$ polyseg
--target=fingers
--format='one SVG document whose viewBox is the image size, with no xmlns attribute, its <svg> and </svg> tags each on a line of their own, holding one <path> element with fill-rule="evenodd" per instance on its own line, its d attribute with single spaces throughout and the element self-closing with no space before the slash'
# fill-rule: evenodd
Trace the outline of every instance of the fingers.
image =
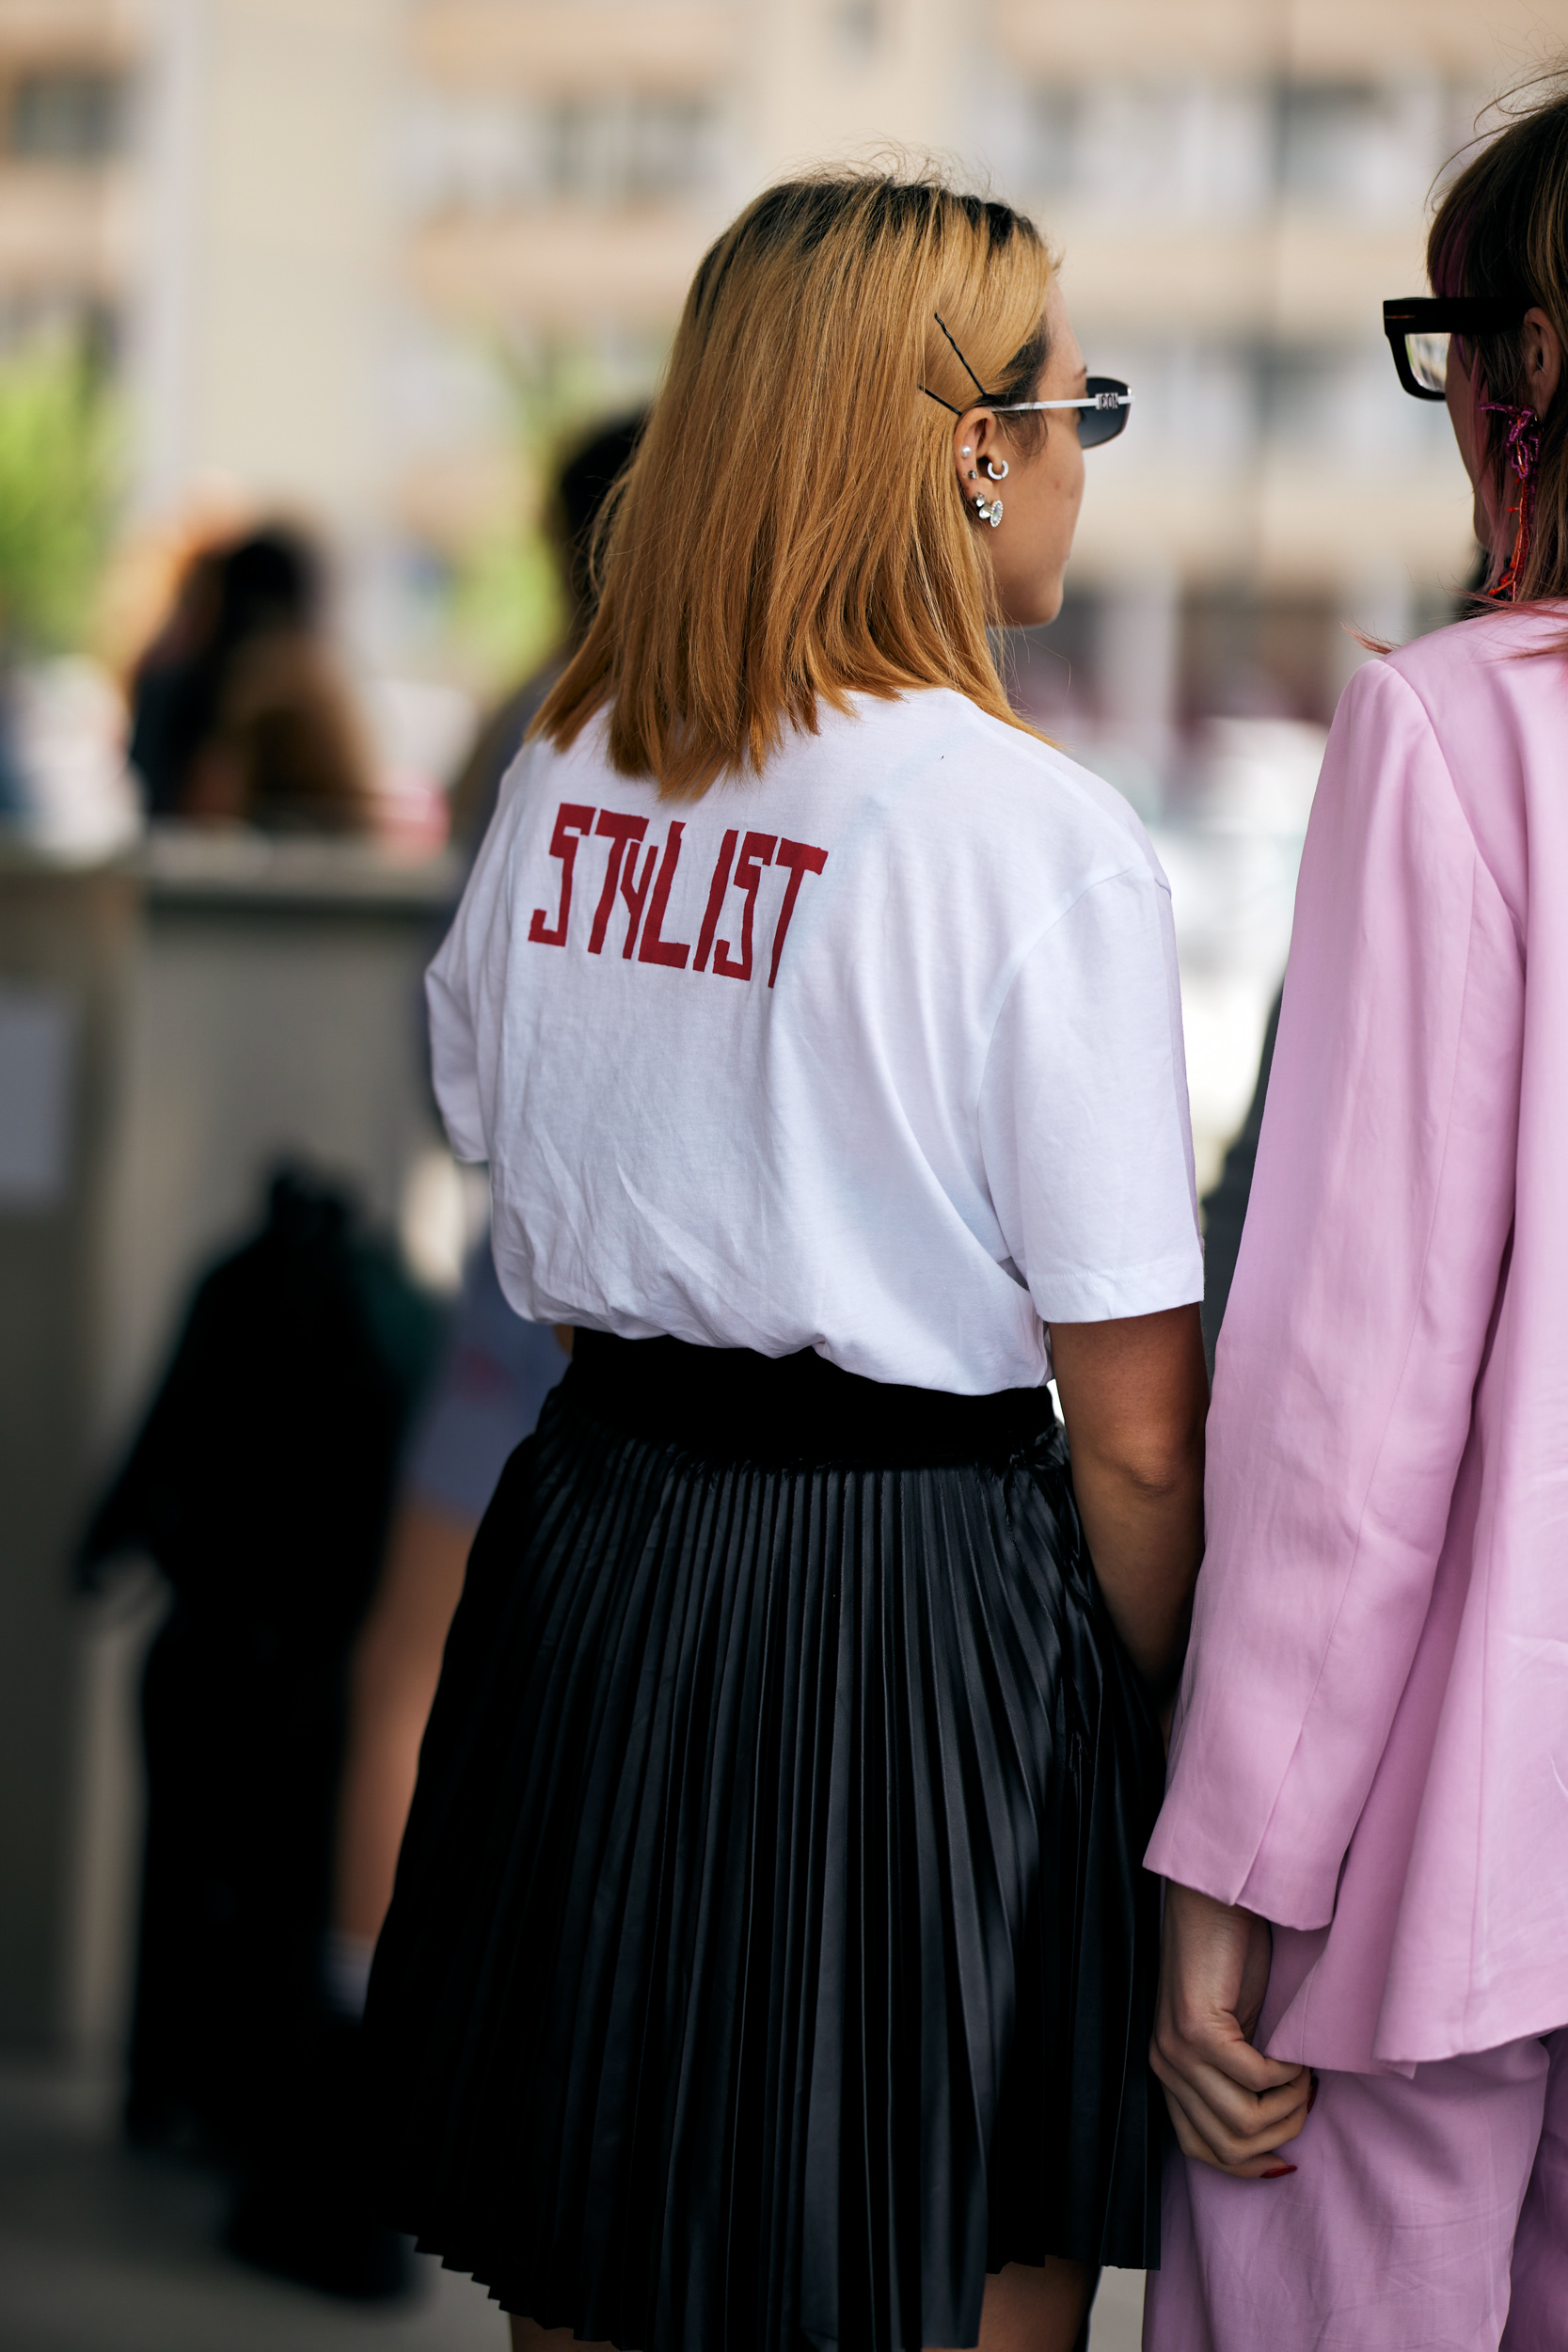
<svg viewBox="0 0 1568 2352">
<path fill-rule="evenodd" d="M 1233 2017 L 1221 2017 L 1201 2026 L 1179 2024 L 1162 2006 L 1156 2027 L 1155 2047 L 1167 2064 L 1184 2074 L 1204 2066 L 1236 2086 L 1244 2095 L 1259 2097 L 1294 2083 L 1304 2071 L 1299 2063 L 1269 2058 L 1243 2036 Z"/>
<path fill-rule="evenodd" d="M 1227 2161 L 1201 2134 L 1168 2089 L 1165 2096 L 1179 2147 L 1186 2157 L 1240 2180 L 1277 2178 L 1297 2169 L 1275 2149 L 1234 2161 Z"/>
<path fill-rule="evenodd" d="M 1223 2166 L 1243 2164 L 1267 2156 L 1298 2136 L 1306 2120 L 1310 2091 L 1307 2080 L 1257 2106 L 1250 2115 L 1238 2119 L 1232 2109 L 1221 2109 L 1205 2093 L 1205 2087 L 1187 2078 L 1164 2076 L 1164 2085 L 1168 2105 L 1180 2110 L 1215 2159 Z"/>
<path fill-rule="evenodd" d="M 1150 2065 L 1164 2090 L 1180 2145 L 1189 2156 L 1243 2179 L 1284 2170 L 1277 2152 L 1300 2133 L 1313 2094 L 1307 2068 L 1267 2058 L 1251 2043 L 1271 1972 L 1272 1938 L 1267 1922 L 1257 1915 L 1173 1882 L 1167 1884 L 1156 2028 L 1150 2050 Z"/>
<path fill-rule="evenodd" d="M 1259 2177 L 1278 2165 L 1277 2151 L 1300 2135 L 1314 2094 L 1308 2069 L 1293 2070 L 1291 2081 L 1258 2097 L 1245 2092 L 1218 2069 L 1205 2065 L 1174 2067 L 1156 2042 L 1150 2053 L 1152 2069 L 1162 2083 L 1183 2153 L 1241 2177 Z"/>
<path fill-rule="evenodd" d="M 1150 2053 L 1155 2074 L 1164 2083 L 1183 2083 L 1207 2104 L 1231 2134 L 1242 2138 L 1273 2127 L 1291 2111 L 1298 2098 L 1306 2096 L 1304 2067 L 1265 2060 L 1243 2069 L 1241 2052 L 1255 2061 L 1259 2054 L 1243 2044 L 1217 2052 L 1188 2042 L 1176 2042 L 1164 2032 L 1157 2032 Z"/>
<path fill-rule="evenodd" d="M 1190 2107 L 1199 2105 L 1235 2142 L 1249 2141 L 1283 2131 L 1310 2092 L 1305 2071 L 1290 2083 L 1259 2096 L 1242 2090 L 1220 2071 L 1203 2065 L 1170 2066 L 1160 2054 L 1150 2053 L 1154 2073 L 1164 2086 L 1183 2098 Z"/>
<path fill-rule="evenodd" d="M 1186 2083 L 1207 2103 L 1233 2137 L 1243 2137 L 1269 2127 L 1290 2110 L 1306 2071 L 1299 2064 L 1269 2058 L 1243 2037 L 1234 2015 L 1220 2013 L 1195 2016 L 1164 1988 L 1159 2005 L 1149 2060 L 1163 2084 Z"/>
</svg>

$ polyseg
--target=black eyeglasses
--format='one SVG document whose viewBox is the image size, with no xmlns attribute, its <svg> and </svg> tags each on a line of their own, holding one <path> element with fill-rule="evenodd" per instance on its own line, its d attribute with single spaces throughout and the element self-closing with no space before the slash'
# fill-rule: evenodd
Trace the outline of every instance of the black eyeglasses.
<svg viewBox="0 0 1568 2352">
<path fill-rule="evenodd" d="M 1085 448 L 1096 447 L 1119 436 L 1126 426 L 1132 395 L 1124 381 L 1103 376 L 1086 376 L 1085 395 L 1073 399 L 1018 403 L 1004 402 L 986 391 L 939 314 L 932 315 L 980 395 L 976 405 L 990 407 L 998 413 L 1022 413 L 1076 409 L 1080 444 Z M 923 385 L 920 390 L 958 417 L 965 412 Z"/>
<path fill-rule="evenodd" d="M 1407 394 L 1427 401 L 1444 401 L 1449 341 L 1459 339 L 1461 362 L 1467 373 L 1473 367 L 1472 339 L 1520 325 L 1529 305 L 1524 299 L 1458 296 L 1454 297 L 1414 297 L 1385 301 L 1383 309 L 1385 333 L 1389 341 L 1399 379 Z"/>
</svg>

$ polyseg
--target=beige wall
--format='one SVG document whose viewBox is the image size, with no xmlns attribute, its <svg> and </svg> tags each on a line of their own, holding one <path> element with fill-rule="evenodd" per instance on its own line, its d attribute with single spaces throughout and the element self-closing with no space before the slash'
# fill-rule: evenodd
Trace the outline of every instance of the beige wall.
<svg viewBox="0 0 1568 2352">
<path fill-rule="evenodd" d="M 1286 367 L 1334 349 L 1379 363 L 1381 299 L 1422 285 L 1422 202 L 1432 174 L 1480 100 L 1568 41 L 1566 0 L 1101 0 L 1092 10 L 1062 0 L 996 0 L 989 9 L 927 0 L 858 7 L 832 0 L 754 0 L 752 7 L 534 6 L 528 0 L 424 0 L 410 18 L 414 69 L 432 91 L 513 89 L 541 103 L 614 87 L 715 93 L 726 110 L 726 167 L 701 198 L 631 207 L 450 201 L 416 224 L 405 252 L 410 283 L 424 315 L 457 335 L 494 319 L 546 339 L 594 335 L 609 318 L 654 334 L 670 325 L 702 242 L 744 196 L 790 165 L 896 141 L 958 156 L 1036 210 L 1064 251 L 1067 288 L 1081 337 L 1104 366 L 1155 367 L 1173 344 L 1271 347 Z M 1157 429 L 1158 386 L 1147 376 L 1127 442 L 1097 465 L 1076 558 L 1076 578 L 1093 585 L 1155 570 L 1197 581 L 1243 574 L 1273 587 L 1321 590 L 1393 566 L 1419 590 L 1451 580 L 1469 561 L 1468 500 L 1450 456 L 1398 414 L 1390 369 L 1382 440 L 1347 415 L 1343 436 L 1293 446 L 1265 433 L 1229 448 L 1181 447 Z M 1280 82 L 1370 81 L 1425 91 L 1442 117 L 1431 153 L 1392 210 L 1285 196 L 1228 210 L 1033 186 L 1016 134 L 1036 88 L 1103 85 L 1117 79 L 1268 91 Z"/>
<path fill-rule="evenodd" d="M 1076 564 L 1085 583 L 1146 570 L 1318 589 L 1380 562 L 1430 587 L 1465 563 L 1467 505 L 1449 456 L 1374 398 L 1389 442 L 1353 424 L 1296 448 L 1264 437 L 1227 448 L 1160 421 L 1157 373 L 1177 346 L 1274 349 L 1286 368 L 1332 347 L 1377 363 L 1380 300 L 1421 285 L 1422 168 L 1391 211 L 1291 197 L 1248 204 L 1120 201 L 1114 187 L 1035 186 L 1038 149 L 1021 136 L 1037 90 L 1153 82 L 1261 94 L 1280 81 L 1371 81 L 1437 93 L 1451 130 L 1478 100 L 1568 45 L 1568 0 L 0 0 L 0 76 L 36 58 L 144 59 L 140 153 L 128 164 L 87 172 L 0 160 L 0 302 L 57 285 L 124 305 L 130 322 L 144 502 L 165 504 L 205 469 L 306 508 L 359 541 L 430 515 L 442 483 L 473 482 L 476 513 L 507 478 L 494 462 L 509 429 L 505 398 L 473 395 L 494 341 L 635 344 L 650 372 L 705 242 L 747 195 L 789 166 L 895 141 L 960 157 L 1035 209 L 1061 246 L 1074 319 L 1092 359 L 1144 373 L 1131 435 L 1096 468 Z M 712 156 L 692 186 L 634 197 L 410 178 L 410 126 L 443 119 L 453 140 L 506 138 L 507 109 L 538 124 L 561 109 L 688 102 L 710 112 Z M 409 425 L 396 389 L 406 377 L 423 386 Z"/>
<path fill-rule="evenodd" d="M 303 504 L 341 528 L 363 527 L 384 504 L 388 486 L 379 369 L 393 258 L 388 131 L 395 77 L 396 8 L 389 0 L 150 0 L 144 253 L 136 316 L 146 498 L 164 501 L 204 468 L 230 472 L 254 492 Z"/>
</svg>

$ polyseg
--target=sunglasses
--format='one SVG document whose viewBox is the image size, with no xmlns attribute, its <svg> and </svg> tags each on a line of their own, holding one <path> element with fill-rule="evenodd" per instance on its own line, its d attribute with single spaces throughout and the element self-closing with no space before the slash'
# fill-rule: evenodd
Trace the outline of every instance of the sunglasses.
<svg viewBox="0 0 1568 2352">
<path fill-rule="evenodd" d="M 1407 393 L 1420 400 L 1444 401 L 1450 342 L 1459 341 L 1461 365 L 1467 374 L 1474 370 L 1474 338 L 1520 325 L 1529 305 L 1522 299 L 1459 296 L 1455 297 L 1416 297 L 1384 301 L 1384 325 L 1401 384 Z"/>
<path fill-rule="evenodd" d="M 1053 410 L 1078 410 L 1078 436 L 1083 448 L 1092 448 L 1118 437 L 1125 428 L 1132 395 L 1124 382 L 1107 376 L 1086 376 L 1085 396 L 1077 399 L 1009 404 L 987 403 L 1000 413 L 1019 413 Z"/>
<path fill-rule="evenodd" d="M 1055 410 L 1077 411 L 1078 436 L 1083 448 L 1096 447 L 1119 436 L 1126 426 L 1132 395 L 1124 381 L 1105 376 L 1086 376 L 1085 394 L 1074 399 L 1006 404 L 986 391 L 939 314 L 933 313 L 937 324 L 977 389 L 980 404 L 1000 413 L 1031 413 Z M 921 391 L 958 417 L 965 412 L 922 385 Z"/>
</svg>

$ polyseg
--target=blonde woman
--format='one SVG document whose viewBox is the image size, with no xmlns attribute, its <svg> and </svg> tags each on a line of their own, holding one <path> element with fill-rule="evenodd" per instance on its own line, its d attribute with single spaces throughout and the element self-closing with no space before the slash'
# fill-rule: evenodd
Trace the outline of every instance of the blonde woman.
<svg viewBox="0 0 1568 2352">
<path fill-rule="evenodd" d="M 1021 215 L 927 181 L 849 175 L 780 185 L 745 211 L 699 268 L 658 402 L 609 524 L 598 617 L 535 723 L 430 982 L 436 1079 L 455 1150 L 490 1165 L 499 1279 L 522 1314 L 576 1327 L 574 1367 L 507 1471 L 474 1545 L 371 1992 L 392 2217 L 492 2288 L 523 2348 L 552 2333 L 649 2352 L 1073 2344 L 1100 2266 L 1153 2259 L 1157 2147 L 1144 2067 L 1156 1928 L 1139 1862 L 1163 1777 L 1154 1706 L 1174 1674 L 1198 1552 L 1202 1409 L 1201 1284 L 1167 889 L 1126 805 L 1016 719 L 993 666 L 987 624 L 1053 618 L 1083 489 L 1084 449 L 1125 420 L 1126 388 L 1086 378 L 1044 244 Z M 1072 1450 L 1070 1470 L 1045 1385 L 1054 1365 Z"/>
</svg>

